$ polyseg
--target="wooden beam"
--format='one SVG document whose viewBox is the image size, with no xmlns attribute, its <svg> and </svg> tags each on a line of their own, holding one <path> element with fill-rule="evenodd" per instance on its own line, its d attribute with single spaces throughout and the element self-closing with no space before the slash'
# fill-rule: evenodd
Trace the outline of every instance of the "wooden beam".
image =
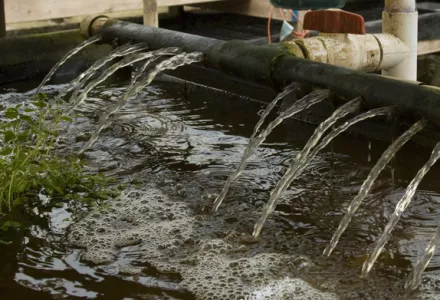
<svg viewBox="0 0 440 300">
<path fill-rule="evenodd" d="M 440 39 L 436 39 L 438 40 L 433 40 L 419 41 L 418 44 L 418 56 L 423 55 L 440 52 Z"/>
<path fill-rule="evenodd" d="M 42 20 L 62 19 L 75 16 L 79 16 L 95 14 L 103 14 L 122 11 L 139 10 L 143 9 L 143 0 L 97 0 L 95 1 L 85 0 L 4 0 L 5 4 L 6 18 L 7 25 L 11 23 L 28 22 Z M 157 0 L 157 7 L 178 6 L 206 2 L 215 2 L 221 0 Z M 227 0 L 231 3 L 239 0 Z"/>
<path fill-rule="evenodd" d="M 221 0 L 157 0 L 158 4 L 159 7 L 178 6 L 188 5 L 200 3 L 207 3 L 223 1 Z M 240 1 L 239 0 L 222 0 L 227 2 L 229 1 L 229 5 L 234 5 L 236 1 Z"/>
<path fill-rule="evenodd" d="M 264 18 L 268 18 L 270 10 L 271 4 L 269 0 L 236 0 L 233 5 L 227 1 L 216 2 L 208 3 L 198 3 L 188 5 L 198 7 L 205 9 L 213 10 L 244 15 Z M 279 9 L 274 9 L 272 19 L 283 20 L 282 16 Z M 286 14 L 285 14 L 286 19 L 291 16 Z"/>
<path fill-rule="evenodd" d="M 144 25 L 158 27 L 158 11 L 157 0 L 143 0 L 143 19 Z"/>
</svg>

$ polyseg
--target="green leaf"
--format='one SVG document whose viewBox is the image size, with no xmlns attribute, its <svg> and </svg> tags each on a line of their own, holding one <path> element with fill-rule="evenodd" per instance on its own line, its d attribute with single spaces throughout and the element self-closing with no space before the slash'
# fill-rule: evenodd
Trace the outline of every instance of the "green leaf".
<svg viewBox="0 0 440 300">
<path fill-rule="evenodd" d="M 2 229 L 5 231 L 9 229 L 10 228 L 18 228 L 22 225 L 18 222 L 14 221 L 7 221 L 3 224 Z"/>
<path fill-rule="evenodd" d="M 25 142 L 28 139 L 29 135 L 29 130 L 26 130 L 24 131 L 17 136 L 17 141 L 21 142 Z"/>
<path fill-rule="evenodd" d="M 64 195 L 64 192 L 62 188 L 53 183 L 51 179 L 47 179 L 49 180 L 46 180 L 44 185 L 46 189 L 47 189 L 49 193 L 53 193 L 51 192 L 55 191 L 60 195 Z"/>
<path fill-rule="evenodd" d="M 8 108 L 5 113 L 6 118 L 10 119 L 14 119 L 17 118 L 18 114 L 18 112 L 16 108 Z"/>
<path fill-rule="evenodd" d="M 23 197 L 18 197 L 20 198 L 16 198 L 13 202 L 13 205 L 16 206 L 24 204 L 25 200 L 25 198 Z"/>
<path fill-rule="evenodd" d="M 36 109 L 27 108 L 23 110 L 25 111 L 23 112 L 31 113 L 29 112 L 34 112 L 35 110 Z"/>
<path fill-rule="evenodd" d="M 6 131 L 4 134 L 4 138 L 6 143 L 7 143 L 15 139 L 16 137 L 14 133 L 15 132 L 13 132 L 9 130 L 10 131 Z"/>
<path fill-rule="evenodd" d="M 41 109 L 42 108 L 46 107 L 47 105 L 45 101 L 44 101 L 46 98 L 46 96 L 40 96 L 42 94 L 39 94 L 39 97 L 38 101 L 36 101 L 32 102 L 32 104 Z"/>
<path fill-rule="evenodd" d="M 65 116 L 61 116 L 60 120 L 61 120 L 71 123 L 73 121 L 72 118 Z"/>
<path fill-rule="evenodd" d="M 15 192 L 18 193 L 22 193 L 26 191 L 26 190 L 31 187 L 27 184 L 30 182 L 23 179 L 19 181 L 18 181 L 15 186 Z M 16 199 L 16 201 L 20 201 L 20 199 L 20 197 Z M 23 203 L 24 201 L 24 199 L 21 200 Z"/>
<path fill-rule="evenodd" d="M 12 148 L 8 147 L 3 147 L 5 148 L 1 148 L 0 151 L 0 155 L 4 155 L 2 156 L 9 155 L 11 152 L 12 154 Z"/>
<path fill-rule="evenodd" d="M 33 119 L 29 116 L 25 115 L 20 115 L 20 120 L 22 120 L 29 124 L 30 125 L 35 125 L 35 123 Z"/>
</svg>

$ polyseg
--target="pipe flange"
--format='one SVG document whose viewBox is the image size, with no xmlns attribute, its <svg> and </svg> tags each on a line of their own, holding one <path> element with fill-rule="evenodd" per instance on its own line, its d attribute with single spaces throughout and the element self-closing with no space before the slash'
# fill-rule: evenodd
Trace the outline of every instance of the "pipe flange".
<svg viewBox="0 0 440 300">
<path fill-rule="evenodd" d="M 107 16 L 103 15 L 95 15 L 93 16 L 88 16 L 82 20 L 82 21 L 80 24 L 80 32 L 83 37 L 87 39 L 94 35 L 93 28 L 94 23 L 99 19 L 109 19 Z"/>
</svg>

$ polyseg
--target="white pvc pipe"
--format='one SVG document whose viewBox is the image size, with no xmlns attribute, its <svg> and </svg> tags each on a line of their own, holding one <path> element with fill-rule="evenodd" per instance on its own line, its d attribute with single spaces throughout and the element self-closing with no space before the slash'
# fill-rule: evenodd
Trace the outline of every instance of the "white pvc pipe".
<svg viewBox="0 0 440 300">
<path fill-rule="evenodd" d="M 305 39 L 297 39 L 283 43 L 293 55 L 297 56 L 297 48 L 292 46 L 299 45 L 299 49 L 303 49 L 303 56 L 308 59 L 315 61 L 343 67 L 355 70 L 361 70 L 367 72 L 372 72 L 391 68 L 402 63 L 410 54 L 410 50 L 407 45 L 394 36 L 389 34 L 367 34 L 363 35 L 349 34 L 330 34 L 324 33 L 319 36 Z"/>
<path fill-rule="evenodd" d="M 416 1 L 414 0 L 385 0 L 384 10 L 388 12 L 398 12 L 403 13 L 408 12 L 412 12 L 416 11 Z"/>
<path fill-rule="evenodd" d="M 407 80 L 417 80 L 417 54 L 418 32 L 418 13 L 416 9 L 416 5 L 415 0 L 385 0 L 385 7 L 382 16 L 382 31 L 387 34 L 391 34 L 398 38 L 410 48 L 410 52 L 406 58 L 398 65 L 382 71 L 383 75 L 394 77 Z"/>
</svg>

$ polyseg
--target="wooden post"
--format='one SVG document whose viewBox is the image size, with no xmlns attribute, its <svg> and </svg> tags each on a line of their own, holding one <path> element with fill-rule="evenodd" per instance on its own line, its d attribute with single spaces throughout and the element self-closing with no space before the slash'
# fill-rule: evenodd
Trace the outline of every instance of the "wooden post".
<svg viewBox="0 0 440 300">
<path fill-rule="evenodd" d="M 308 11 L 301 10 L 299 11 L 298 12 L 298 18 L 300 21 L 301 22 L 297 22 L 296 26 L 295 31 L 300 32 L 304 31 L 303 30 L 303 24 L 302 24 L 304 20 L 304 17 L 307 12 Z"/>
<path fill-rule="evenodd" d="M 2 38 L 6 36 L 6 26 L 5 11 L 5 7 L 4 0 L 0 0 L 0 38 Z"/>
<path fill-rule="evenodd" d="M 143 15 L 144 25 L 158 27 L 158 9 L 157 0 L 143 0 Z"/>
</svg>

